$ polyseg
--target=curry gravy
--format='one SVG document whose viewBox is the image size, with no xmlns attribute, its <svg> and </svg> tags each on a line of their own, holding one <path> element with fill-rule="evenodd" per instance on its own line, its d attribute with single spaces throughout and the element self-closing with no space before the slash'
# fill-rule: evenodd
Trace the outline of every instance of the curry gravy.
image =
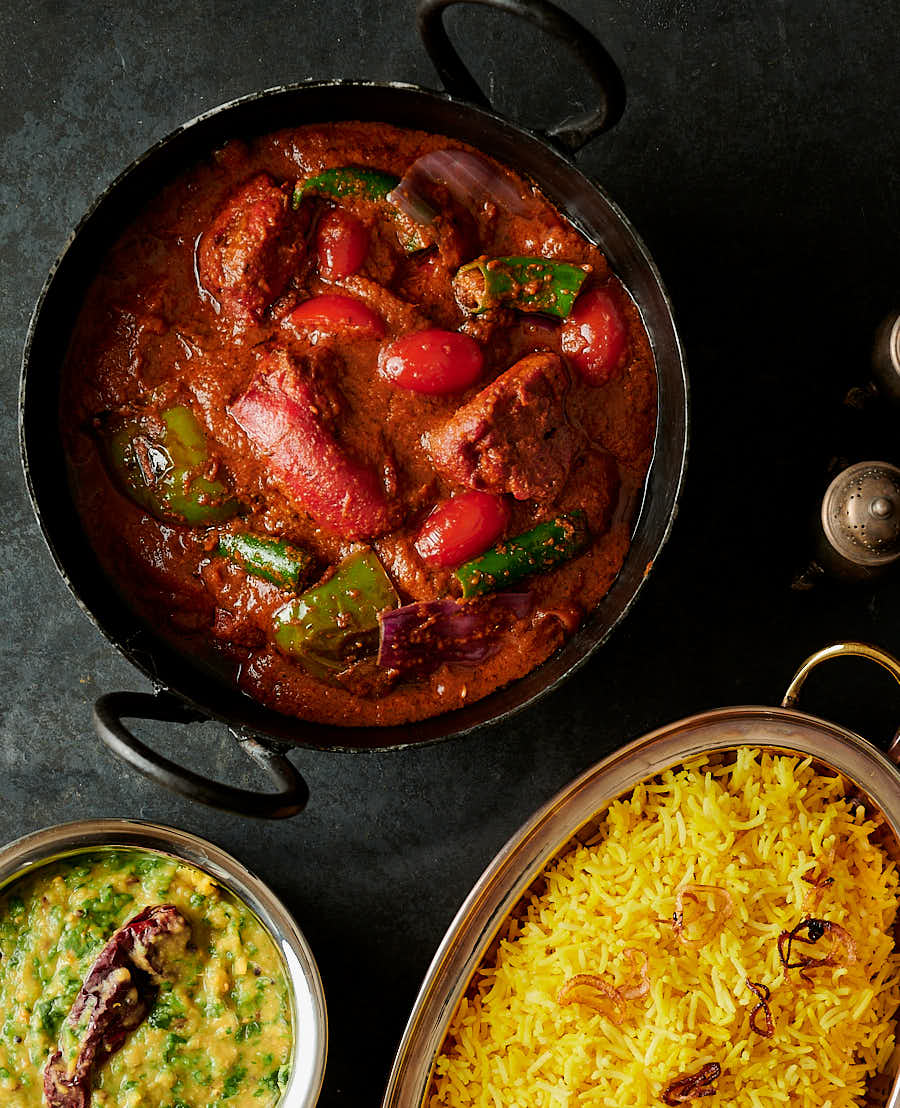
<svg viewBox="0 0 900 1108">
<path fill-rule="evenodd" d="M 293 1037 L 288 983 L 280 956 L 261 923 L 248 908 L 201 871 L 164 856 L 125 848 L 77 854 L 41 867 L 6 888 L 0 900 L 0 1100 L 5 1108 L 42 1108 L 42 1071 L 56 1046 L 63 1023 L 94 960 L 112 933 L 144 907 L 164 903 L 174 905 L 191 925 L 191 945 L 160 990 L 147 1018 L 128 1036 L 123 1046 L 96 1070 L 91 1108 L 204 1108 L 219 1104 L 234 1108 L 274 1108 L 288 1079 Z"/>
<path fill-rule="evenodd" d="M 174 525 L 153 517 L 125 496 L 110 474 L 101 440 L 106 420 L 164 402 L 189 406 L 208 437 L 218 470 L 241 500 L 246 528 L 312 550 L 320 578 L 360 545 L 333 533 L 287 497 L 228 411 L 256 375 L 261 357 L 275 345 L 308 364 L 315 378 L 341 393 L 336 433 L 376 474 L 390 470 L 391 500 L 400 523 L 370 541 L 403 604 L 451 595 L 452 574 L 427 566 L 415 552 L 414 537 L 431 510 L 460 489 L 436 470 L 425 446 L 429 434 L 516 361 L 537 350 L 560 354 L 559 325 L 533 314 L 507 312 L 491 322 L 468 322 L 451 289 L 452 271 L 433 250 L 402 257 L 386 243 L 386 232 L 369 216 L 370 251 L 359 273 L 327 282 L 307 258 L 285 293 L 260 319 L 238 329 L 198 282 L 197 244 L 235 190 L 261 172 L 287 187 L 293 181 L 335 166 L 371 166 L 400 176 L 424 153 L 448 147 L 467 149 L 455 140 L 380 124 L 347 122 L 303 127 L 228 145 L 175 181 L 141 212 L 102 262 L 85 299 L 65 368 L 61 420 L 79 512 L 96 555 L 131 607 L 185 651 L 212 657 L 242 690 L 272 708 L 301 719 L 345 725 L 391 725 L 432 716 L 472 702 L 535 668 L 570 635 L 610 588 L 628 552 L 633 515 L 649 466 L 656 419 L 656 373 L 649 342 L 636 307 L 601 254 L 530 183 L 507 170 L 529 204 L 527 217 L 495 205 L 476 212 L 479 251 L 488 255 L 532 254 L 591 267 L 591 281 L 609 290 L 627 326 L 627 347 L 617 374 L 596 388 L 574 378 L 566 400 L 568 420 L 582 444 L 572 477 L 555 503 L 510 499 L 509 536 L 520 534 L 561 510 L 586 507 L 591 525 L 590 545 L 577 557 L 523 583 L 532 595 L 531 614 L 506 635 L 497 653 L 476 667 L 444 662 L 428 675 L 373 675 L 375 664 L 325 682 L 274 647 L 272 616 L 285 601 L 285 591 L 217 556 L 215 529 Z M 481 381 L 457 395 L 426 395 L 393 387 L 376 374 L 379 342 L 368 337 L 299 336 L 284 325 L 285 312 L 298 298 L 335 293 L 357 297 L 383 318 L 390 338 L 424 326 L 470 330 L 483 346 L 484 370 Z"/>
</svg>

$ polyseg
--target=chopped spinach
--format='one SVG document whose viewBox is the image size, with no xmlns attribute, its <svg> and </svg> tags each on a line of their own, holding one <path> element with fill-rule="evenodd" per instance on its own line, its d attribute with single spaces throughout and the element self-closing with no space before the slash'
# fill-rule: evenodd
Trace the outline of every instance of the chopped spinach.
<svg viewBox="0 0 900 1108">
<path fill-rule="evenodd" d="M 223 1098 L 227 1099 L 235 1095 L 239 1089 L 246 1075 L 246 1068 L 241 1066 L 235 1066 L 230 1070 L 228 1075 L 225 1080 L 223 1088 Z"/>
<path fill-rule="evenodd" d="M 171 1031 L 166 1037 L 163 1053 L 163 1060 L 168 1065 L 172 1064 L 178 1052 L 179 1047 L 187 1042 L 186 1038 Z"/>
<path fill-rule="evenodd" d="M 261 1033 L 261 1026 L 258 1020 L 251 1020 L 239 1026 L 234 1035 L 235 1041 L 242 1042 L 257 1036 Z"/>
<path fill-rule="evenodd" d="M 169 1030 L 173 1022 L 183 1018 L 186 1014 L 184 1007 L 171 990 L 171 986 L 166 986 L 160 993 L 155 1004 L 148 1017 L 148 1024 L 157 1029 Z"/>
</svg>

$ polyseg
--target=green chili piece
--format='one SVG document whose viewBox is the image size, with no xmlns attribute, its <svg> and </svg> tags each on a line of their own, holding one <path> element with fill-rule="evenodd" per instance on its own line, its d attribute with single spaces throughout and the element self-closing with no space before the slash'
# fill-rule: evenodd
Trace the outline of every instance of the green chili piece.
<svg viewBox="0 0 900 1108">
<path fill-rule="evenodd" d="M 398 238 L 403 249 L 408 255 L 428 248 L 435 242 L 427 227 L 417 222 L 394 206 L 388 204 L 388 210 L 395 222 Z"/>
<path fill-rule="evenodd" d="M 463 598 L 469 598 L 504 588 L 531 574 L 547 571 L 576 556 L 586 547 L 588 536 L 584 511 L 577 510 L 539 524 L 530 531 L 500 542 L 480 556 L 461 565 L 454 573 L 462 586 Z"/>
<path fill-rule="evenodd" d="M 115 474 L 124 490 L 134 502 L 159 518 L 170 522 L 204 525 L 225 521 L 238 513 L 240 505 L 223 481 L 202 476 L 208 461 L 207 442 L 201 426 L 189 407 L 180 404 L 160 412 L 161 432 L 152 432 L 140 423 L 132 423 L 115 432 L 108 442 L 108 455 Z"/>
<path fill-rule="evenodd" d="M 365 199 L 374 201 L 381 200 L 399 183 L 399 178 L 395 175 L 378 170 L 361 167 L 334 167 L 296 183 L 292 198 L 292 207 L 296 209 L 307 195 L 321 195 L 339 198 L 344 197 Z"/>
<path fill-rule="evenodd" d="M 458 302 L 464 310 L 476 315 L 501 305 L 512 307 L 524 312 L 538 312 L 564 318 L 569 314 L 587 274 L 586 270 L 578 266 L 537 257 L 510 256 L 490 259 L 482 257 L 465 264 L 457 272 L 453 280 L 454 291 Z"/>
<path fill-rule="evenodd" d="M 246 533 L 222 533 L 217 549 L 217 554 L 228 558 L 250 574 L 260 577 L 277 585 L 295 590 L 308 578 L 313 564 L 313 559 L 310 553 L 283 540 Z"/>
<path fill-rule="evenodd" d="M 314 675 L 327 677 L 335 675 L 352 663 L 377 649 L 379 634 L 378 613 L 398 606 L 399 600 L 391 582 L 374 552 L 367 548 L 350 555 L 341 562 L 333 576 L 324 583 L 306 591 L 280 608 L 274 615 L 274 642 L 282 652 L 299 662 Z"/>
<path fill-rule="evenodd" d="M 383 171 L 360 167 L 335 167 L 301 181 L 296 182 L 292 198 L 292 208 L 297 209 L 305 197 L 312 195 L 368 200 L 379 205 L 396 224 L 398 237 L 404 250 L 408 253 L 413 253 L 431 246 L 433 239 L 427 234 L 426 229 L 386 200 L 387 196 L 401 181 L 397 176 Z"/>
</svg>

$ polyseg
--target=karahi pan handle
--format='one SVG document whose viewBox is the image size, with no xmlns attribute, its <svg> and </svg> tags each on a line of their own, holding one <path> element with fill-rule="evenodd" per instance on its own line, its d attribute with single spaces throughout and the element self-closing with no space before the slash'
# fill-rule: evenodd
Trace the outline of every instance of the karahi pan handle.
<svg viewBox="0 0 900 1108">
<path fill-rule="evenodd" d="M 782 700 L 782 707 L 790 709 L 795 707 L 802 687 L 810 673 L 821 663 L 833 658 L 848 656 L 866 657 L 885 668 L 900 684 L 900 660 L 881 648 L 861 642 L 839 642 L 823 648 L 806 659 L 796 672 Z M 887 752 L 889 758 L 896 764 L 900 765 L 900 730 L 895 735 Z"/>
<path fill-rule="evenodd" d="M 192 800 L 241 815 L 273 819 L 287 818 L 301 812 L 307 803 L 309 791 L 304 779 L 286 756 L 281 746 L 256 736 L 233 732 L 241 748 L 266 771 L 277 787 L 277 791 L 266 793 L 243 789 L 217 782 L 175 763 L 147 746 L 126 727 L 124 719 L 145 719 L 184 724 L 207 721 L 208 717 L 167 693 L 113 692 L 99 697 L 94 706 L 94 724 L 99 737 L 112 753 L 149 779 Z"/>
<path fill-rule="evenodd" d="M 420 0 L 417 11 L 418 27 L 426 49 L 446 90 L 453 96 L 491 110 L 491 104 L 452 44 L 443 23 L 444 9 L 456 3 L 473 3 L 507 13 L 530 22 L 565 45 L 589 74 L 597 87 L 599 103 L 596 107 L 577 116 L 564 119 L 541 135 L 573 154 L 597 135 L 612 128 L 619 120 L 624 110 L 626 99 L 625 85 L 619 69 L 604 47 L 594 35 L 571 16 L 549 0 Z"/>
</svg>

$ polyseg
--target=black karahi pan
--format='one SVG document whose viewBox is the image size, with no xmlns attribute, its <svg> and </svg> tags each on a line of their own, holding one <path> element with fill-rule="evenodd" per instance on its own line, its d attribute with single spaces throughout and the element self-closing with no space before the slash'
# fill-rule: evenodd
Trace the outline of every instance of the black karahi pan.
<svg viewBox="0 0 900 1108">
<path fill-rule="evenodd" d="M 566 43 L 597 84 L 599 107 L 538 135 L 495 113 L 449 41 L 442 22 L 443 8 L 461 0 L 423 0 L 418 9 L 419 32 L 447 90 L 443 94 L 412 85 L 344 80 L 304 83 L 256 92 L 203 113 L 151 147 L 106 188 L 74 230 L 47 278 L 30 323 L 23 358 L 20 397 L 20 441 L 25 475 L 35 512 L 59 571 L 80 606 L 104 635 L 153 683 L 155 693 L 118 692 L 99 697 L 94 713 L 98 734 L 115 753 L 149 777 L 189 797 L 244 814 L 282 818 L 302 810 L 309 792 L 285 752 L 290 744 L 328 750 L 390 749 L 457 736 L 505 719 L 549 692 L 587 660 L 627 613 L 670 531 L 683 481 L 687 444 L 688 402 L 684 358 L 668 298 L 653 260 L 620 208 L 576 167 L 571 157 L 593 137 L 615 125 L 625 104 L 620 74 L 602 46 L 585 28 L 546 0 L 468 0 L 524 18 Z M 652 343 L 658 374 L 658 417 L 654 454 L 627 558 L 609 593 L 571 639 L 529 675 L 466 707 L 412 725 L 344 728 L 300 721 L 264 707 L 239 691 L 226 673 L 179 650 L 128 608 L 102 571 L 83 531 L 66 477 L 67 465 L 57 428 L 61 370 L 82 297 L 102 258 L 139 209 L 173 178 L 228 139 L 268 133 L 284 127 L 334 120 L 372 120 L 444 134 L 485 150 L 535 182 L 590 240 L 598 243 L 638 305 Z M 214 782 L 165 759 L 138 740 L 122 722 L 127 717 L 186 723 L 215 719 L 227 724 L 243 747 L 271 773 L 279 791 L 262 794 Z"/>
</svg>

